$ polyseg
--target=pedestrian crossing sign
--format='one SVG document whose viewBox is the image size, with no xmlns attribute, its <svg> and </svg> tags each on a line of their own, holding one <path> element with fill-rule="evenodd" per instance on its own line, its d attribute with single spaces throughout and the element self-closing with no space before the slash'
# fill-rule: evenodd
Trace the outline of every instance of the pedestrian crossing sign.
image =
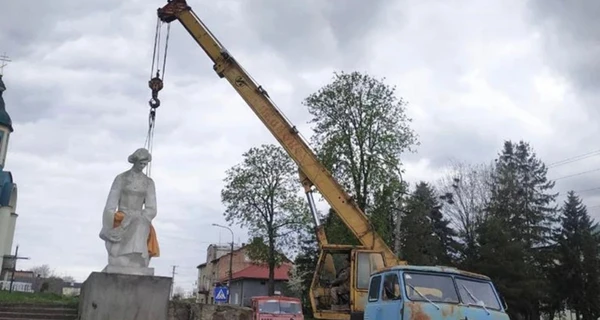
<svg viewBox="0 0 600 320">
<path fill-rule="evenodd" d="M 228 301 L 229 291 L 228 287 L 222 286 L 216 286 L 214 290 L 214 301 L 217 302 L 226 302 Z"/>
</svg>

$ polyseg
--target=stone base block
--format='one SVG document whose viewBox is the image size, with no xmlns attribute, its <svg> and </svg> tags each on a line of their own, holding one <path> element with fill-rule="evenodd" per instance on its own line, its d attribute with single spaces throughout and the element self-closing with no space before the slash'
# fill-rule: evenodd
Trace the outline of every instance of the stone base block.
<svg viewBox="0 0 600 320">
<path fill-rule="evenodd" d="M 142 268 L 132 267 L 116 266 L 108 265 L 101 271 L 103 272 L 110 273 L 125 274 L 136 275 L 153 276 L 154 274 L 154 268 Z"/>
<path fill-rule="evenodd" d="M 146 276 L 99 272 L 93 272 L 83 284 L 79 300 L 79 320 L 103 320 L 108 319 L 131 320 L 167 320 L 168 313 L 169 297 L 172 279 L 168 277 Z"/>
</svg>

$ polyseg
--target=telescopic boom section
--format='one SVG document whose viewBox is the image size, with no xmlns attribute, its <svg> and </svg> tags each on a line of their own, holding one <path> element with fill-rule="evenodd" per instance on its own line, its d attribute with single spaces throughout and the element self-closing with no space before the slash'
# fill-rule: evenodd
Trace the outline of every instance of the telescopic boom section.
<svg viewBox="0 0 600 320">
<path fill-rule="evenodd" d="M 360 209 L 320 162 L 314 153 L 298 133 L 296 127 L 291 125 L 271 100 L 265 90 L 254 81 L 251 77 L 226 50 L 187 4 L 185 0 L 171 0 L 162 8 L 158 9 L 158 16 L 160 20 L 167 23 L 178 20 L 206 53 L 214 63 L 214 69 L 219 76 L 226 78 L 238 93 L 246 102 L 297 164 L 301 170 L 323 196 L 345 224 L 359 240 L 363 246 L 378 251 L 383 252 L 386 265 L 396 265 L 400 263 L 394 254 L 383 240 L 373 229 L 368 218 Z"/>
</svg>

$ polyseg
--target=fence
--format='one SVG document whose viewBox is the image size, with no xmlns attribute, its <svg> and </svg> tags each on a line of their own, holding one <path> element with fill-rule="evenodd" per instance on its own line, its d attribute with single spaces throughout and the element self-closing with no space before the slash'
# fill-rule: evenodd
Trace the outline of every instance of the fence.
<svg viewBox="0 0 600 320">
<path fill-rule="evenodd" d="M 12 291 L 19 292 L 26 292 L 33 293 L 34 291 L 32 288 L 33 283 L 23 282 L 17 282 L 15 281 L 12 285 Z M 4 290 L 6 291 L 10 290 L 11 282 L 9 281 L 0 281 L 0 290 Z"/>
</svg>

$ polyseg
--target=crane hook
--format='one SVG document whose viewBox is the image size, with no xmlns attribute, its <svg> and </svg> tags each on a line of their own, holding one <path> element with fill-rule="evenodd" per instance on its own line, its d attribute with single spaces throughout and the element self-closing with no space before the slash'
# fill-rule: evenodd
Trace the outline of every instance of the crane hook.
<svg viewBox="0 0 600 320">
<path fill-rule="evenodd" d="M 149 104 L 152 109 L 155 109 L 159 107 L 160 105 L 160 100 L 157 98 L 152 98 L 149 100 Z"/>
<path fill-rule="evenodd" d="M 160 74 L 158 70 L 157 71 L 156 77 L 152 78 L 149 82 L 149 87 L 152 91 L 152 97 L 149 101 L 149 104 L 152 109 L 157 109 L 160 105 L 160 101 L 158 98 L 158 93 L 163 87 L 163 82 L 161 78 L 160 80 Z"/>
</svg>

